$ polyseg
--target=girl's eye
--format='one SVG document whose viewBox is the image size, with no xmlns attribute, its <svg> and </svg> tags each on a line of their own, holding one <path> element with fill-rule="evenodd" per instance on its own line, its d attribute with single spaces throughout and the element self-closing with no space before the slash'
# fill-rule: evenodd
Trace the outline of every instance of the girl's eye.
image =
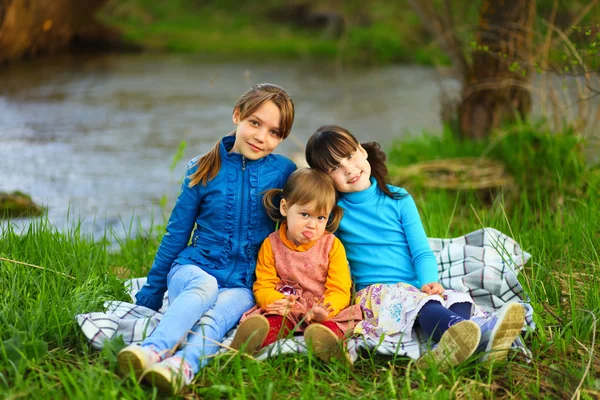
<svg viewBox="0 0 600 400">
<path fill-rule="evenodd" d="M 280 136 L 279 132 L 274 130 L 271 130 L 270 133 L 272 135 L 278 137 Z"/>
<path fill-rule="evenodd" d="M 334 172 L 338 170 L 339 168 L 339 166 L 335 166 L 331 168 L 330 171 L 330 172 Z"/>
<path fill-rule="evenodd" d="M 252 120 L 251 119 L 250 124 L 254 126 L 258 126 L 260 124 L 256 121 Z"/>
<path fill-rule="evenodd" d="M 301 216 L 305 218 L 306 218 L 310 215 L 307 213 L 301 213 Z"/>
<path fill-rule="evenodd" d="M 352 159 L 354 157 L 354 153 L 353 153 L 349 155 L 348 158 L 348 159 Z"/>
<path fill-rule="evenodd" d="M 318 219 L 319 221 L 323 221 L 328 219 L 324 216 L 319 216 Z"/>
</svg>

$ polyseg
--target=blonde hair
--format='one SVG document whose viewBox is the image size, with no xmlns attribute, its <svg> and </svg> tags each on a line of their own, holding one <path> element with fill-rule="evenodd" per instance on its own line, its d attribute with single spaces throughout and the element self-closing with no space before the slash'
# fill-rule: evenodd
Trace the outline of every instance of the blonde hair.
<svg viewBox="0 0 600 400">
<path fill-rule="evenodd" d="M 342 210 L 337 204 L 337 193 L 332 179 L 325 173 L 313 168 L 303 168 L 295 171 L 288 179 L 283 189 L 271 189 L 266 191 L 263 198 L 263 204 L 269 217 L 275 221 L 282 222 L 285 218 L 280 211 L 280 202 L 283 198 L 290 207 L 295 204 L 303 205 L 313 203 L 317 212 L 330 213 L 326 228 L 329 232 L 333 233 L 337 230 L 343 214 Z"/>
<path fill-rule="evenodd" d="M 281 114 L 279 128 L 280 138 L 284 139 L 288 137 L 291 130 L 295 115 L 294 105 L 288 93 L 282 88 L 276 85 L 267 83 L 261 83 L 253 86 L 243 94 L 234 106 L 233 112 L 239 111 L 239 120 L 241 121 L 247 118 L 260 108 L 266 102 L 271 101 L 276 105 Z M 204 185 L 218 174 L 221 164 L 219 149 L 220 145 L 220 141 L 216 143 L 213 149 L 200 158 L 197 162 L 198 169 L 190 178 L 189 188 L 201 182 Z M 235 130 L 228 135 L 235 136 Z"/>
</svg>

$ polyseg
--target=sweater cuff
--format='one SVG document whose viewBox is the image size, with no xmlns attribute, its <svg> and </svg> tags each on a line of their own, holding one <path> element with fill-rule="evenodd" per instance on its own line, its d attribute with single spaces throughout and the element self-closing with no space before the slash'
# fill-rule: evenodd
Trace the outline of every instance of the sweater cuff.
<svg viewBox="0 0 600 400">
<path fill-rule="evenodd" d="M 162 305 L 163 301 L 162 296 L 161 298 L 157 298 L 145 295 L 145 294 L 140 291 L 136 295 L 136 305 L 140 305 L 151 309 L 158 312 Z"/>
</svg>

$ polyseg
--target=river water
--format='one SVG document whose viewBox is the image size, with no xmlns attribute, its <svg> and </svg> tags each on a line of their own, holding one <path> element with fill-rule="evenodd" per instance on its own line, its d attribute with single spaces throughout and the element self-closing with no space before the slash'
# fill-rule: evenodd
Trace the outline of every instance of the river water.
<svg viewBox="0 0 600 400">
<path fill-rule="evenodd" d="M 303 147 L 311 133 L 322 124 L 337 123 L 347 128 L 361 140 L 378 140 L 385 146 L 406 135 L 441 131 L 439 91 L 458 92 L 460 82 L 442 75 L 433 68 L 414 66 L 394 66 L 338 71 L 330 64 L 285 62 L 270 63 L 214 62 L 188 55 L 139 54 L 132 55 L 72 56 L 39 60 L 14 65 L 0 69 L 0 191 L 9 192 L 19 190 L 32 195 L 34 201 L 47 207 L 49 220 L 61 229 L 82 218 L 81 228 L 86 233 L 100 234 L 110 228 L 121 236 L 126 225 L 135 220 L 133 232 L 139 227 L 148 229 L 151 219 L 163 223 L 159 200 L 164 195 L 168 196 L 167 215 L 172 207 L 186 163 L 189 159 L 210 149 L 218 139 L 233 129 L 231 120 L 232 108 L 239 96 L 254 83 L 271 82 L 283 86 L 292 95 L 297 111 L 292 135 L 279 146 L 276 152 L 297 159 L 302 158 Z M 171 172 L 172 160 L 181 141 L 188 143 L 184 155 Z M 19 226 L 26 226 L 29 220 L 16 221 Z"/>
<path fill-rule="evenodd" d="M 433 68 L 396 66 L 338 72 L 330 65 L 278 62 L 274 63 L 211 62 L 187 55 L 154 55 L 148 54 L 56 58 L 18 64 L 0 70 L 0 191 L 10 192 L 16 190 L 30 194 L 37 203 L 47 206 L 49 220 L 61 228 L 82 217 L 82 231 L 98 234 L 109 228 L 118 232 L 133 219 L 145 230 L 152 219 L 162 222 L 159 200 L 165 193 L 169 198 L 168 212 L 174 201 L 187 160 L 210 149 L 219 138 L 233 129 L 231 118 L 232 108 L 239 96 L 254 83 L 271 82 L 283 86 L 292 95 L 297 111 L 292 135 L 278 147 L 277 152 L 298 159 L 310 134 L 322 124 L 339 123 L 364 140 L 378 140 L 388 146 L 394 138 L 425 130 L 440 131 L 439 102 L 440 83 L 456 92 L 459 82 L 440 76 Z M 188 143 L 184 156 L 171 172 L 172 159 L 181 141 Z M 29 221 L 21 220 L 18 225 L 26 225 Z"/>
</svg>

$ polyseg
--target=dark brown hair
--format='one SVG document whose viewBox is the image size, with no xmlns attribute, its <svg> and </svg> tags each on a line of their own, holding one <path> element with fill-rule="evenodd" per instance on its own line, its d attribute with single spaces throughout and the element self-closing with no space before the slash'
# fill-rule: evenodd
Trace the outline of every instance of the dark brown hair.
<svg viewBox="0 0 600 400">
<path fill-rule="evenodd" d="M 288 179 L 283 189 L 271 189 L 265 192 L 263 199 L 263 204 L 270 218 L 279 222 L 283 221 L 285 218 L 280 211 L 280 205 L 281 199 L 285 199 L 289 207 L 295 204 L 304 205 L 314 203 L 316 212 L 321 212 L 325 214 L 329 213 L 329 218 L 327 223 L 326 230 L 332 233 L 336 231 L 342 218 L 343 212 L 341 208 L 337 205 L 337 193 L 332 179 L 326 174 L 316 169 L 308 168 L 301 168 L 292 173 Z"/>
<path fill-rule="evenodd" d="M 239 120 L 241 121 L 247 118 L 260 108 L 266 102 L 271 101 L 277 106 L 281 114 L 279 128 L 280 138 L 284 139 L 288 137 L 291 130 L 295 115 L 294 105 L 288 93 L 282 88 L 273 84 L 265 83 L 255 85 L 243 94 L 234 107 L 233 112 L 239 111 Z M 220 140 L 212 149 L 197 161 L 198 169 L 190 178 L 189 188 L 201 182 L 204 185 L 219 173 L 221 162 L 219 150 L 220 144 Z M 236 131 L 232 131 L 228 136 L 234 136 Z"/>
<path fill-rule="evenodd" d="M 378 189 L 383 193 L 393 199 L 398 199 L 405 196 L 396 192 L 392 192 L 387 185 L 388 170 L 386 164 L 387 155 L 381 149 L 380 143 L 374 142 L 368 142 L 360 144 L 357 140 L 348 130 L 336 125 L 326 125 L 320 127 L 309 139 L 306 148 L 305 154 L 308 165 L 312 168 L 318 169 L 324 172 L 329 173 L 332 167 L 338 165 L 340 160 L 358 151 L 359 145 L 363 147 L 367 153 L 367 159 L 371 167 L 371 175 L 376 179 Z"/>
</svg>

